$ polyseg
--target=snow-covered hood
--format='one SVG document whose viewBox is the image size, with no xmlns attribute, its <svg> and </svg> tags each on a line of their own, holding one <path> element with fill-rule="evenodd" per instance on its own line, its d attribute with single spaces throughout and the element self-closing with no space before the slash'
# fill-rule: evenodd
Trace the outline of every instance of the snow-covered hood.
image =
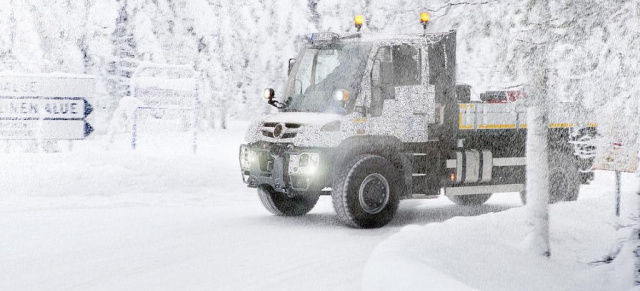
<svg viewBox="0 0 640 291">
<path fill-rule="evenodd" d="M 296 112 L 282 112 L 280 113 L 272 114 L 267 116 L 262 119 L 262 122 L 287 123 L 293 123 L 305 125 L 322 126 L 330 122 L 340 119 L 341 115 L 337 114 L 327 113 Z"/>
<path fill-rule="evenodd" d="M 265 116 L 253 122 L 246 133 L 245 141 L 249 143 L 260 141 L 279 143 L 292 143 L 297 146 L 310 147 L 330 147 L 335 146 L 340 143 L 342 139 L 339 131 L 321 131 L 322 127 L 332 122 L 344 119 L 344 115 L 329 113 L 291 112 L 281 112 Z M 274 137 L 273 134 L 276 124 L 282 124 L 284 131 L 280 137 Z"/>
</svg>

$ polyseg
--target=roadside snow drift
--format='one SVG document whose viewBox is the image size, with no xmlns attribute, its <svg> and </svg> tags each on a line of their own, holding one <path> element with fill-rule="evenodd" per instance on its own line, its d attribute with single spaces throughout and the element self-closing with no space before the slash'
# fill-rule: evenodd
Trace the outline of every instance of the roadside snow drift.
<svg viewBox="0 0 640 291">
<path fill-rule="evenodd" d="M 633 248 L 625 245 L 616 260 L 609 264 L 598 263 L 615 248 L 619 237 L 629 238 L 625 227 L 618 234 L 613 226 L 611 202 L 613 198 L 613 184 L 611 179 L 599 179 L 593 186 L 582 186 L 582 193 L 591 196 L 596 189 L 600 190 L 601 196 L 590 197 L 574 202 L 559 203 L 551 207 L 551 259 L 530 254 L 522 245 L 526 235 L 525 208 L 516 208 L 497 213 L 490 213 L 475 217 L 456 217 L 440 223 L 433 223 L 423 226 L 406 226 L 397 234 L 384 241 L 375 249 L 366 265 L 363 277 L 363 290 L 595 290 L 627 290 L 633 286 Z M 628 182 L 622 196 L 633 199 L 635 186 Z M 599 172 L 598 176 L 610 178 L 609 173 Z M 627 208 L 636 204 L 628 202 L 622 204 Z M 630 174 L 625 181 L 634 181 Z"/>
</svg>

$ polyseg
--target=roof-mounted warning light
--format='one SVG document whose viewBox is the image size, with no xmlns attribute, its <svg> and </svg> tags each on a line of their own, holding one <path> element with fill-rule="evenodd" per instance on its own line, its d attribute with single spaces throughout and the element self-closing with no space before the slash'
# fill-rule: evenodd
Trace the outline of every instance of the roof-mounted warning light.
<svg viewBox="0 0 640 291">
<path fill-rule="evenodd" d="M 420 16 L 420 22 L 422 23 L 423 27 L 423 28 L 426 34 L 426 29 L 428 24 L 430 20 L 430 17 L 428 13 L 426 12 L 422 12 Z"/>
<path fill-rule="evenodd" d="M 355 26 L 356 28 L 359 33 L 365 21 L 365 19 L 363 15 L 356 15 L 354 21 Z"/>
<path fill-rule="evenodd" d="M 333 43 L 339 41 L 340 37 L 338 34 L 330 32 L 323 32 L 319 33 L 312 33 L 309 39 L 311 43 L 311 44 L 316 45 L 328 44 Z"/>
</svg>

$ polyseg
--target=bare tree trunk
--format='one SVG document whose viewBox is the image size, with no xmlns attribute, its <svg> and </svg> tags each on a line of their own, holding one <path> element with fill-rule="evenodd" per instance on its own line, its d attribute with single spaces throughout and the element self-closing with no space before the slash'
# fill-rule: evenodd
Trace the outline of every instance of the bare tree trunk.
<svg viewBox="0 0 640 291">
<path fill-rule="evenodd" d="M 224 103 L 220 110 L 220 129 L 227 129 L 227 110 L 226 103 Z"/>
<path fill-rule="evenodd" d="M 638 184 L 638 188 L 636 192 L 636 207 L 634 211 L 635 226 L 632 232 L 631 240 L 635 245 L 635 260 L 634 264 L 635 286 L 640 286 L 640 167 L 636 169 L 636 177 Z M 640 131 L 637 126 L 640 122 L 640 102 L 636 96 L 632 97 L 635 119 L 635 142 L 636 150 L 640 151 Z M 637 20 L 640 15 L 640 0 L 636 0 L 632 2 L 632 14 L 637 22 Z M 640 77 L 636 73 L 635 79 L 640 82 Z M 633 96 L 633 92 L 631 96 Z"/>
<path fill-rule="evenodd" d="M 308 3 L 309 13 L 311 16 L 312 23 L 313 23 L 316 29 L 320 29 L 320 19 L 321 17 L 317 9 L 317 7 L 319 0 L 309 0 Z"/>
<path fill-rule="evenodd" d="M 639 182 L 638 187 L 636 194 L 637 203 L 638 203 L 637 207 L 635 210 L 635 225 L 634 229 L 632 233 L 631 241 L 635 244 L 636 248 L 635 249 L 634 275 L 635 279 L 635 286 L 640 286 L 640 223 L 638 215 L 640 215 L 640 184 Z M 637 179 L 640 179 L 640 168 L 637 172 Z"/>
</svg>

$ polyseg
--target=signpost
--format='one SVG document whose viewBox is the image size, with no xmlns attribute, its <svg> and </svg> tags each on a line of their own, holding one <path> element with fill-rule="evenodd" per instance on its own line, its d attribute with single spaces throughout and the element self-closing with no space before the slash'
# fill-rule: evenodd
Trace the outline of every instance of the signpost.
<svg viewBox="0 0 640 291">
<path fill-rule="evenodd" d="M 617 142 L 605 144 L 600 146 L 598 155 L 596 157 L 596 169 L 601 170 L 610 171 L 635 173 L 637 169 L 638 157 L 638 150 L 632 140 L 626 142 Z M 629 135 L 629 132 L 625 133 Z"/>
<path fill-rule="evenodd" d="M 622 124 L 610 124 L 606 126 L 601 126 L 601 131 L 604 138 L 598 149 L 598 153 L 595 160 L 595 168 L 599 170 L 614 171 L 616 180 L 615 190 L 616 200 L 616 208 L 615 213 L 618 218 L 620 215 L 620 206 L 621 172 L 635 173 L 637 171 L 638 159 L 638 150 L 636 143 L 635 129 L 631 127 L 634 125 L 628 122 L 626 126 Z"/>
<path fill-rule="evenodd" d="M 131 80 L 131 86 L 133 90 L 135 98 L 143 102 L 146 106 L 140 106 L 134 111 L 132 133 L 132 149 L 136 149 L 139 129 L 138 125 L 139 113 L 143 110 L 152 112 L 153 116 L 158 119 L 174 119 L 178 116 L 183 117 L 183 123 L 188 124 L 188 115 L 191 115 L 192 121 L 190 123 L 192 138 L 192 151 L 197 154 L 197 129 L 200 106 L 200 88 L 202 81 L 199 73 L 194 70 L 192 66 L 180 65 L 167 65 L 148 63 L 143 63 L 138 67 Z M 167 114 L 172 111 L 175 114 Z"/>
<path fill-rule="evenodd" d="M 615 208 L 616 220 L 616 230 L 620 229 L 620 210 L 621 172 L 636 172 L 638 167 L 638 135 L 637 124 L 632 122 L 622 123 L 618 122 L 608 124 L 599 128 L 603 137 L 598 147 L 598 152 L 596 156 L 594 168 L 601 170 L 614 171 L 616 180 L 615 190 L 616 194 Z M 634 273 L 636 286 L 640 285 L 640 246 L 638 243 L 638 238 L 640 233 L 637 220 L 636 225 L 631 232 L 631 240 L 635 245 L 635 271 Z M 625 239 L 623 234 L 619 234 L 618 241 L 619 242 L 609 256 L 611 260 L 617 256 L 622 249 L 622 246 Z M 637 207 L 636 209 L 635 218 L 639 212 Z"/>
<path fill-rule="evenodd" d="M 94 129 L 84 120 L 94 110 L 85 98 L 92 96 L 95 81 L 93 77 L 84 75 L 0 75 L 0 139 L 7 140 L 81 140 L 88 136 Z"/>
</svg>

